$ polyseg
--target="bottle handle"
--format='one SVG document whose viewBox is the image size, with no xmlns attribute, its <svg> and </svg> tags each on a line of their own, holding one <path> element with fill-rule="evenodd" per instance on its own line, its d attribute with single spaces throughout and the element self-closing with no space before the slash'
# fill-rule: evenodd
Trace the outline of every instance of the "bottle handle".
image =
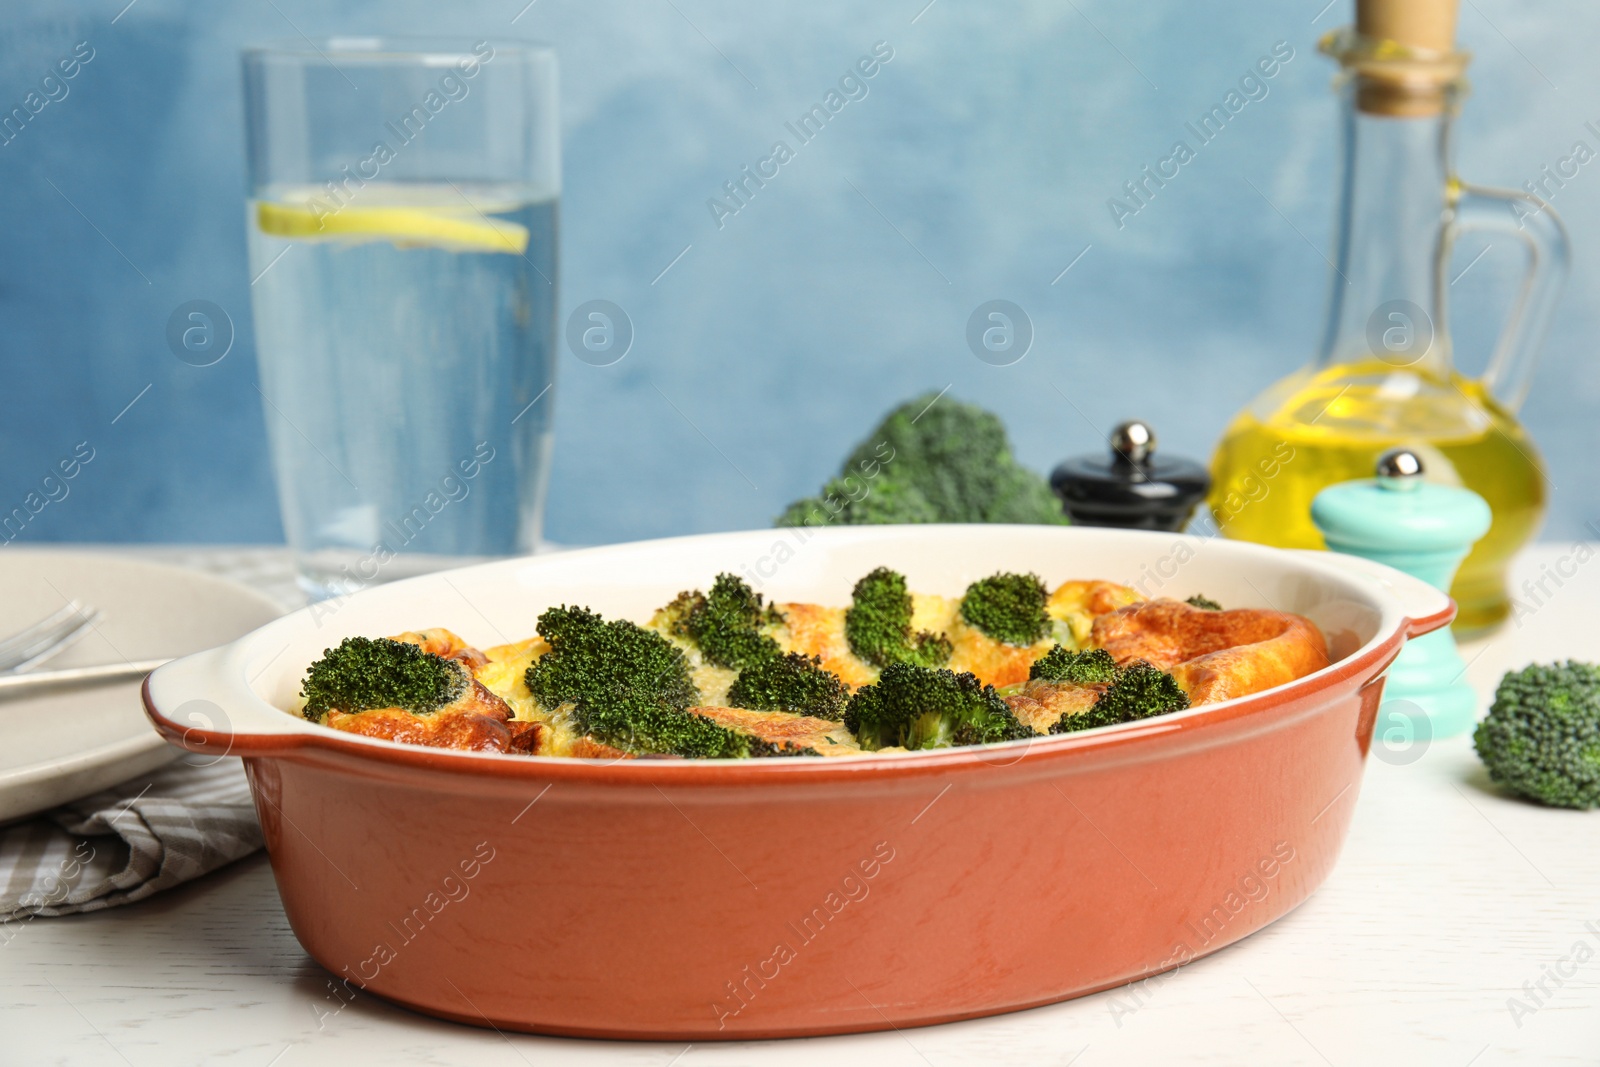
<svg viewBox="0 0 1600 1067">
<path fill-rule="evenodd" d="M 1439 262 L 1438 292 L 1442 295 L 1448 291 L 1448 259 L 1456 238 L 1466 232 L 1495 232 L 1518 238 L 1528 250 L 1527 266 L 1519 292 L 1483 376 L 1484 387 L 1509 411 L 1515 413 L 1525 400 L 1537 354 L 1570 265 L 1570 249 L 1566 228 L 1547 201 L 1531 193 L 1471 185 L 1453 179 Z"/>
</svg>

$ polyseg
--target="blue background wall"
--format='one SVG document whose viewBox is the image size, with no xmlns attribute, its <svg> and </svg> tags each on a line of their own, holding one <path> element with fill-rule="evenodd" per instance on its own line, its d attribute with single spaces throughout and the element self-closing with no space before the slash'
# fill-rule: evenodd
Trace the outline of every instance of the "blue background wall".
<svg viewBox="0 0 1600 1067">
<path fill-rule="evenodd" d="M 537 0 L 516 19 L 524 0 L 425 2 L 139 0 L 118 17 L 119 0 L 8 1 L 0 15 L 0 111 L 14 107 L 80 40 L 96 57 L 1 153 L 0 510 L 9 510 L 84 439 L 96 458 L 28 528 L 25 539 L 265 541 L 281 537 L 257 394 L 244 247 L 242 115 L 237 51 L 242 43 L 296 36 L 380 32 L 551 40 L 562 53 L 566 145 L 562 309 L 606 297 L 630 312 L 638 337 L 626 360 L 600 369 L 563 354 L 556 399 L 557 453 L 547 534 L 559 542 L 590 542 L 767 524 L 789 499 L 815 489 L 882 409 L 915 392 L 946 386 L 1005 415 L 1022 459 L 1043 470 L 1130 414 L 1154 420 L 1169 448 L 1205 457 L 1229 416 L 1264 384 L 1308 359 L 1320 327 L 1333 196 L 1334 106 L 1316 36 L 1351 17 L 1345 1 L 1195 4 L 1180 0 L 977 3 L 681 0 Z M 1477 0 L 1461 16 L 1477 89 L 1461 125 L 1461 172 L 1479 182 L 1519 186 L 1600 126 L 1600 9 L 1572 0 L 1539 5 Z M 1600 514 L 1594 337 L 1600 324 L 1600 162 L 1592 162 L 1555 195 L 1576 241 L 1576 263 L 1526 413 L 1556 483 L 1546 537 L 1571 538 Z M 895 59 L 747 208 L 718 228 L 705 203 L 880 39 Z M 1281 39 L 1295 58 L 1194 162 L 1119 231 L 1105 203 Z M 1454 287 L 1456 342 L 1465 362 L 1481 366 L 1521 260 L 1513 243 L 1500 238 Z M 202 369 L 175 360 L 163 337 L 168 314 L 188 299 L 210 299 L 230 312 L 238 337 L 228 358 Z M 1010 368 L 984 365 L 965 347 L 965 322 L 977 304 L 998 296 L 1022 305 L 1037 329 L 1032 353 Z M 738 459 L 748 483 L 704 438 Z M 1457 270 L 1486 247 L 1468 242 Z"/>
</svg>

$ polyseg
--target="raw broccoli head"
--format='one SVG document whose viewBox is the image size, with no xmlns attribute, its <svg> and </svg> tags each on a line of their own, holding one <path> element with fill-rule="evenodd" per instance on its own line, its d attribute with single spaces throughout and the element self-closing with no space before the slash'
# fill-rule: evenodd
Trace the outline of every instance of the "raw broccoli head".
<svg viewBox="0 0 1600 1067">
<path fill-rule="evenodd" d="M 1051 733 L 1068 733 L 1172 713 L 1189 707 L 1188 696 L 1171 675 L 1141 660 L 1119 670 L 1116 679 L 1108 689 L 1101 693 L 1095 704 L 1085 712 L 1063 715 L 1051 728 Z"/>
<path fill-rule="evenodd" d="M 1018 720 L 992 687 L 984 685 L 972 674 L 895 663 L 885 668 L 877 684 L 857 690 L 847 705 L 844 722 L 865 750 L 899 746 L 910 750 L 999 742 L 1034 736 L 1034 732 Z"/>
<path fill-rule="evenodd" d="M 1113 657 L 1103 649 L 1093 649 L 1076 652 L 1057 644 L 1030 666 L 1029 679 L 1080 685 L 1111 684 L 1115 682 L 1119 672 Z"/>
<path fill-rule="evenodd" d="M 907 402 L 888 414 L 872 435 L 861 443 L 845 464 L 846 471 L 877 460 L 883 465 L 881 477 L 889 477 L 918 487 L 944 522 L 988 522 L 1021 488 L 1004 426 L 997 416 L 981 408 L 935 394 L 927 394 Z M 1032 476 L 1052 500 L 1051 516 L 1033 521 L 1062 522 L 1062 510 L 1042 478 Z"/>
<path fill-rule="evenodd" d="M 1045 478 L 1009 459 L 1009 453 L 1006 461 L 998 467 L 987 501 L 982 504 L 984 521 L 990 523 L 1061 525 L 1069 524 L 1062 502 Z"/>
<path fill-rule="evenodd" d="M 1201 594 L 1196 594 L 1186 599 L 1185 603 L 1193 607 L 1204 610 L 1217 611 L 1223 610 L 1221 604 Z"/>
<path fill-rule="evenodd" d="M 900 662 L 929 667 L 939 666 L 948 660 L 952 650 L 948 637 L 928 632 L 912 633 L 912 600 L 904 576 L 885 567 L 879 567 L 861 579 L 853 589 L 852 604 L 845 614 L 845 633 L 852 651 L 864 661 L 880 668 Z"/>
<path fill-rule="evenodd" d="M 470 674 L 463 664 L 432 654 L 413 644 L 382 638 L 350 637 L 328 650 L 306 670 L 300 694 L 307 700 L 302 714 L 315 722 L 332 710 L 351 712 L 393 707 L 419 714 L 430 714 L 458 699 L 470 682 Z"/>
<path fill-rule="evenodd" d="M 1563 664 L 1533 665 L 1506 674 L 1499 684 L 1488 715 L 1474 732 L 1474 745 L 1494 781 L 1515 792 L 1548 805 L 1580 809 L 1600 807 L 1600 666 L 1572 661 Z"/>
<path fill-rule="evenodd" d="M 732 574 L 722 573 L 717 576 L 709 594 L 702 594 L 697 591 L 681 593 L 665 610 L 670 632 L 687 638 L 697 646 L 707 662 L 727 668 L 740 669 L 779 655 L 779 647 L 771 637 L 761 632 L 761 627 L 779 619 L 775 610 L 764 606 L 761 596 L 753 592 L 747 583 Z"/>
<path fill-rule="evenodd" d="M 570 707 L 573 725 L 580 732 L 630 753 L 660 753 L 701 758 L 731 758 L 772 754 L 771 746 L 688 713 L 686 709 L 699 700 L 683 651 L 662 636 L 626 621 L 607 621 L 584 607 L 560 607 L 549 609 L 538 618 L 537 630 L 551 649 L 527 669 L 524 678 L 531 694 L 547 709 Z"/>
<path fill-rule="evenodd" d="M 841 719 L 849 691 L 840 678 L 822 668 L 820 658 L 791 653 L 761 661 L 741 671 L 727 694 L 730 706 L 758 710 L 778 710 L 836 721 Z"/>
<path fill-rule="evenodd" d="M 940 521 L 940 515 L 919 488 L 909 483 L 886 477 L 866 480 L 858 476 L 853 479 L 835 478 L 826 483 L 818 496 L 802 498 L 791 504 L 775 522 L 776 526 L 804 526 L 931 523 Z"/>
<path fill-rule="evenodd" d="M 873 433 L 863 440 L 846 460 L 839 475 L 820 496 L 796 502 L 778 519 L 777 525 L 813 525 L 892 522 L 1005 523 L 1066 524 L 1062 506 L 1043 477 L 1020 466 L 1013 457 L 1003 424 L 993 413 L 932 392 L 912 400 L 891 411 Z M 830 491 L 836 496 L 830 507 L 827 498 Z"/>
<path fill-rule="evenodd" d="M 1025 646 L 1040 641 L 1049 630 L 1050 619 L 1046 611 L 1048 595 L 1042 580 L 1035 574 L 998 573 L 973 583 L 967 589 L 960 606 L 961 616 L 965 621 L 993 639 L 1014 645 Z"/>
</svg>

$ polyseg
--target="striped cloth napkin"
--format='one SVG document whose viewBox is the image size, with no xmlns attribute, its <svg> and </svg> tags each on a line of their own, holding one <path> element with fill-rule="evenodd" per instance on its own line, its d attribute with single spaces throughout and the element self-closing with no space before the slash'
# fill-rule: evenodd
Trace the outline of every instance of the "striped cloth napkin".
<svg viewBox="0 0 1600 1067">
<path fill-rule="evenodd" d="M 100 910 L 135 901 L 217 869 L 262 847 L 262 838 L 240 759 L 228 758 L 193 766 L 185 758 L 148 775 L 0 830 L 0 921 Z"/>
</svg>

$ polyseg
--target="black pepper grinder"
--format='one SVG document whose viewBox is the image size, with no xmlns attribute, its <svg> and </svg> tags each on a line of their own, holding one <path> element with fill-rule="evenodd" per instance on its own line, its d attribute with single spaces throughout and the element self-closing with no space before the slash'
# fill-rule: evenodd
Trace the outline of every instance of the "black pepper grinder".
<svg viewBox="0 0 1600 1067">
<path fill-rule="evenodd" d="M 1119 424 L 1109 437 L 1109 454 L 1079 456 L 1064 461 L 1051 473 L 1051 485 L 1063 503 L 1064 511 L 1074 524 L 1178 532 L 1186 525 L 1210 487 L 1210 475 L 1199 463 L 1180 457 L 1157 457 L 1155 432 L 1143 421 L 1131 420 Z"/>
</svg>

